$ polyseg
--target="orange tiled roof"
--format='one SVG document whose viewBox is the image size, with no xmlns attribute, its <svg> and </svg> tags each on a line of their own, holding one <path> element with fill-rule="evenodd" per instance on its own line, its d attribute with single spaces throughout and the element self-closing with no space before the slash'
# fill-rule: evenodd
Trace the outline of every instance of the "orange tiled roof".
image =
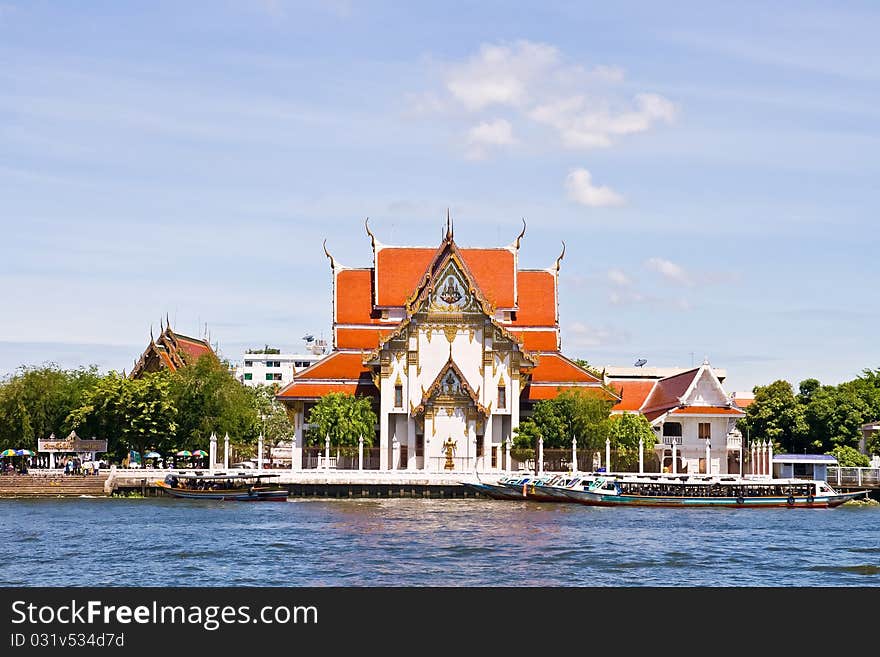
<svg viewBox="0 0 880 657">
<path fill-rule="evenodd" d="M 335 306 L 335 321 L 342 324 L 365 324 L 380 323 L 381 319 L 379 313 L 373 313 L 372 294 L 372 269 L 346 269 L 338 272 L 335 282 L 336 301 Z"/>
<path fill-rule="evenodd" d="M 377 251 L 375 264 L 376 276 L 376 305 L 383 306 L 403 307 L 407 299 L 417 287 L 437 251 L 432 248 L 387 247 Z"/>
<path fill-rule="evenodd" d="M 746 408 L 755 402 L 755 400 L 753 397 L 749 398 L 738 398 L 734 397 L 732 401 L 734 402 L 736 406 L 742 409 Z"/>
<path fill-rule="evenodd" d="M 559 348 L 557 334 L 555 330 L 539 331 L 518 331 L 515 329 L 510 329 L 511 334 L 523 340 L 523 348 L 529 351 L 555 351 Z"/>
<path fill-rule="evenodd" d="M 497 308 L 512 308 L 515 304 L 514 291 L 515 261 L 514 254 L 506 248 L 485 249 L 469 248 L 459 249 L 468 268 L 473 275 L 476 283 L 486 300 Z"/>
<path fill-rule="evenodd" d="M 635 411 L 640 410 L 645 401 L 653 389 L 656 382 L 655 380 L 612 380 L 609 384 L 610 387 L 618 392 L 621 396 L 621 401 L 613 407 L 612 411 Z"/>
<path fill-rule="evenodd" d="M 537 401 L 556 398 L 561 392 L 573 390 L 580 390 L 598 396 L 609 398 L 611 397 L 604 388 L 598 386 L 580 385 L 582 386 L 564 385 L 559 386 L 549 385 L 533 385 L 530 383 L 523 390 L 522 396 L 531 401 Z"/>
<path fill-rule="evenodd" d="M 335 344 L 338 349 L 360 349 L 370 351 L 374 350 L 379 344 L 380 340 L 390 334 L 397 325 L 394 325 L 384 329 L 380 329 L 375 327 L 367 328 L 346 328 L 336 327 L 335 332 L 336 341 Z"/>
<path fill-rule="evenodd" d="M 369 375 L 370 371 L 363 363 L 363 354 L 359 352 L 347 352 L 337 351 L 295 375 L 295 380 L 319 379 L 328 380 L 332 379 L 357 381 L 363 372 Z"/>
<path fill-rule="evenodd" d="M 178 348 L 186 354 L 189 358 L 191 363 L 194 362 L 203 355 L 214 354 L 213 349 L 204 341 L 175 333 L 174 336 L 178 343 Z"/>
<path fill-rule="evenodd" d="M 517 279 L 518 308 L 513 326 L 556 326 L 556 279 L 552 273 L 545 271 L 518 271 Z"/>
<path fill-rule="evenodd" d="M 418 247 L 384 247 L 377 251 L 376 258 L 376 306 L 402 307 L 421 282 L 434 258 L 445 245 L 437 249 Z M 465 264 L 473 276 L 477 285 L 485 298 L 496 307 L 509 308 L 515 306 L 514 291 L 515 259 L 511 250 L 503 248 L 489 249 L 458 249 Z"/>
<path fill-rule="evenodd" d="M 746 414 L 741 410 L 736 408 L 728 407 L 700 406 L 686 406 L 675 409 L 669 413 L 672 415 L 680 414 L 703 415 L 730 415 L 741 416 Z"/>
<path fill-rule="evenodd" d="M 656 410 L 673 408 L 680 404 L 679 400 L 690 386 L 700 369 L 695 368 L 670 377 L 659 379 L 643 405 L 644 410 Z"/>
<path fill-rule="evenodd" d="M 299 381 L 293 381 L 276 395 L 277 398 L 290 400 L 295 399 L 317 399 L 331 393 L 338 392 L 361 396 L 374 396 L 378 394 L 371 382 L 333 382 L 311 383 Z"/>
<path fill-rule="evenodd" d="M 590 383 L 602 383 L 599 379 L 558 353 L 541 353 L 537 365 L 532 372 L 532 383 L 546 382 L 575 383 L 579 382 Z"/>
</svg>

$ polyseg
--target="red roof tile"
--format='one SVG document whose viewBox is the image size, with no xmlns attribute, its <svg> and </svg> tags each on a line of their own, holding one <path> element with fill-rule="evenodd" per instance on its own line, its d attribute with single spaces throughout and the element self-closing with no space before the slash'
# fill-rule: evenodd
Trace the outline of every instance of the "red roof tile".
<svg viewBox="0 0 880 657">
<path fill-rule="evenodd" d="M 559 348 L 556 330 L 540 331 L 518 331 L 514 329 L 510 329 L 510 333 L 523 340 L 523 346 L 526 350 L 533 351 L 555 351 Z"/>
<path fill-rule="evenodd" d="M 614 380 L 609 383 L 610 387 L 618 392 L 622 398 L 620 402 L 613 407 L 612 411 L 635 411 L 640 410 L 646 399 L 653 389 L 656 382 L 655 380 Z"/>
<path fill-rule="evenodd" d="M 503 248 L 487 249 L 465 248 L 460 250 L 465 263 L 472 274 L 478 287 L 486 299 L 497 308 L 510 308 L 515 305 L 514 292 L 515 260 L 514 255 L 510 250 Z"/>
<path fill-rule="evenodd" d="M 580 386 L 572 386 L 536 385 L 528 384 L 523 391 L 522 396 L 531 401 L 536 401 L 556 398 L 561 392 L 573 390 L 580 390 L 599 397 L 611 398 L 604 388 L 597 386 L 582 385 Z"/>
<path fill-rule="evenodd" d="M 537 365 L 532 372 L 532 381 L 536 383 L 547 382 L 573 383 L 578 382 L 597 382 L 601 383 L 599 379 L 558 353 L 541 353 Z"/>
<path fill-rule="evenodd" d="M 379 250 L 376 256 L 376 274 L 377 296 L 376 305 L 402 307 L 408 298 L 415 290 L 424 275 L 438 249 L 430 248 L 399 247 L 386 247 Z"/>
<path fill-rule="evenodd" d="M 372 384 L 367 385 L 363 382 L 356 382 L 311 383 L 294 381 L 276 394 L 277 398 L 290 400 L 297 399 L 316 399 L 330 393 L 339 392 L 361 396 L 375 396 L 379 393 Z"/>
<path fill-rule="evenodd" d="M 374 327 L 368 328 L 336 328 L 336 348 L 341 349 L 355 349 L 374 350 L 378 345 L 380 340 L 393 332 L 394 327 L 390 326 L 386 329 L 379 329 Z"/>
<path fill-rule="evenodd" d="M 690 386 L 700 369 L 695 368 L 673 376 L 658 380 L 652 391 L 643 405 L 644 410 L 655 410 L 672 408 L 680 404 L 679 400 Z"/>
<path fill-rule="evenodd" d="M 545 271 L 518 271 L 517 276 L 518 311 L 517 309 L 512 326 L 556 326 L 556 302 L 555 277 L 552 273 Z"/>
<path fill-rule="evenodd" d="M 684 414 L 697 415 L 730 415 L 741 416 L 745 414 L 742 410 L 735 408 L 722 407 L 702 406 L 690 406 L 677 408 L 669 413 L 672 415 Z"/>
<path fill-rule="evenodd" d="M 343 324 L 369 324 L 382 322 L 380 314 L 373 312 L 372 293 L 372 269 L 346 269 L 338 272 L 335 282 L 336 299 L 335 304 L 335 322 Z"/>
<path fill-rule="evenodd" d="M 333 379 L 338 379 L 354 381 L 358 380 L 362 373 L 369 375 L 370 370 L 363 365 L 363 354 L 359 352 L 341 352 L 337 351 L 295 375 L 295 380 L 318 379 L 328 380 Z"/>
</svg>

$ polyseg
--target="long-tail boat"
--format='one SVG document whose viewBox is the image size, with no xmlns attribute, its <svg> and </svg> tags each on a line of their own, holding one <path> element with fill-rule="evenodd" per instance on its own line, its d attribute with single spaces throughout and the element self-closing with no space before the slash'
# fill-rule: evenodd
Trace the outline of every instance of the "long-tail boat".
<svg viewBox="0 0 880 657">
<path fill-rule="evenodd" d="M 188 474 L 169 474 L 162 480 L 156 480 L 156 486 L 166 493 L 176 498 L 245 501 L 285 501 L 288 496 L 288 491 L 280 486 L 270 484 L 264 480 L 281 475 L 276 474 L 248 473 Z"/>
</svg>

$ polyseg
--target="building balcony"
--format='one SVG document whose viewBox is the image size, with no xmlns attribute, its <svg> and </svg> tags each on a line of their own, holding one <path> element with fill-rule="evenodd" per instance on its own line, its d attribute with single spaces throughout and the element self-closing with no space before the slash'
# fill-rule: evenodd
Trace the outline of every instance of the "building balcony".
<svg viewBox="0 0 880 657">
<path fill-rule="evenodd" d="M 727 449 L 731 449 L 738 450 L 742 447 L 743 443 L 742 436 L 728 435 L 726 439 L 726 443 Z"/>
<path fill-rule="evenodd" d="M 661 436 L 662 444 L 670 446 L 674 444 L 674 445 L 678 446 L 682 445 L 682 436 Z"/>
</svg>

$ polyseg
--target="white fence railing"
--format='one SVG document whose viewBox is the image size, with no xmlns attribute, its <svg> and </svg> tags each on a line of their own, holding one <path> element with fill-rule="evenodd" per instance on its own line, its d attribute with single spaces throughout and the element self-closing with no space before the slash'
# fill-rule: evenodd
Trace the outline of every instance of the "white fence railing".
<svg viewBox="0 0 880 657">
<path fill-rule="evenodd" d="M 836 485 L 840 486 L 844 485 L 864 487 L 880 487 L 880 468 L 860 467 L 840 467 L 832 466 L 828 468 L 827 481 L 832 485 Z"/>
</svg>

